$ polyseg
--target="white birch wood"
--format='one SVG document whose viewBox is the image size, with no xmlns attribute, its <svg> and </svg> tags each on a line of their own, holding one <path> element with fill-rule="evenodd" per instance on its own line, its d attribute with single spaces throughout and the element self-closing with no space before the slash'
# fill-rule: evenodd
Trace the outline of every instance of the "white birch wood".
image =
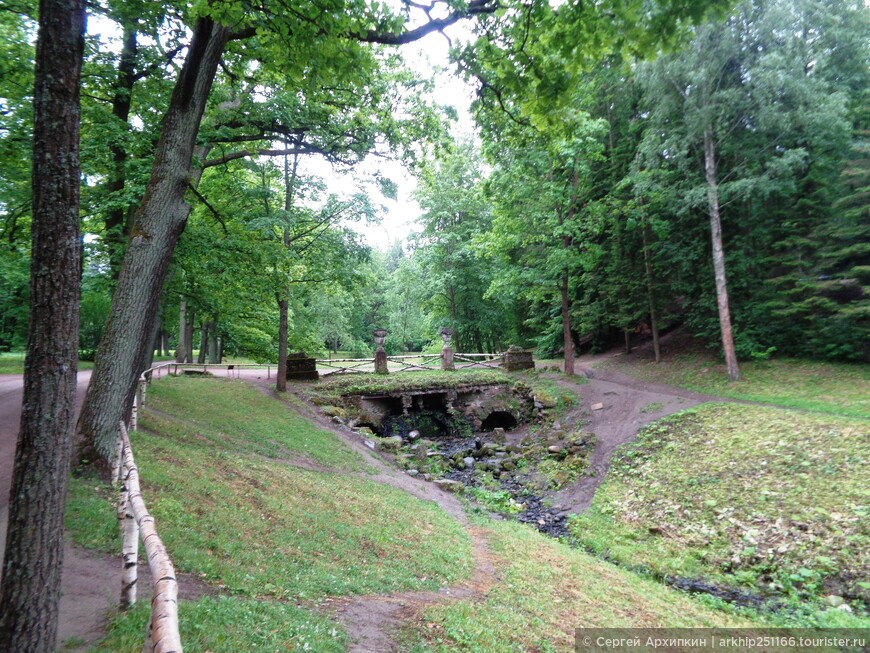
<svg viewBox="0 0 870 653">
<path fill-rule="evenodd" d="M 123 477 L 122 471 L 123 465 L 123 441 L 119 434 L 117 441 L 115 457 L 112 466 L 112 484 L 116 486 L 120 482 Z"/>
<path fill-rule="evenodd" d="M 178 617 L 177 606 L 178 588 L 174 568 L 155 527 L 154 519 L 148 512 L 140 491 L 139 478 L 128 436 L 124 425 L 120 422 L 120 432 L 124 442 L 124 456 L 127 469 L 126 478 L 126 486 L 128 490 L 128 510 L 138 525 L 154 583 L 150 624 L 146 647 L 150 638 L 153 653 L 182 653 L 182 649 L 178 627 Z"/>
</svg>

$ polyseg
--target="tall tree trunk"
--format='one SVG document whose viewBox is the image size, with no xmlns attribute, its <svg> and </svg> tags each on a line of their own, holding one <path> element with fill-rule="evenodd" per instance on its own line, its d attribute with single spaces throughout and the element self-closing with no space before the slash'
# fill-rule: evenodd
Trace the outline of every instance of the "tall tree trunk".
<svg viewBox="0 0 870 653">
<path fill-rule="evenodd" d="M 659 336 L 659 328 L 651 258 L 650 248 L 651 234 L 648 219 L 644 217 L 644 222 L 642 231 L 646 280 L 652 336 L 655 362 L 659 363 L 661 359 Z"/>
<path fill-rule="evenodd" d="M 712 128 L 708 125 L 704 132 L 704 151 L 705 173 L 707 184 L 712 246 L 712 254 L 715 278 L 720 327 L 728 377 L 729 381 L 736 381 L 739 377 L 739 369 L 734 345 L 726 278 L 725 265 L 719 204 L 718 186 L 715 153 L 715 147 Z"/>
<path fill-rule="evenodd" d="M 187 312 L 187 320 L 185 326 L 185 348 L 184 363 L 191 364 L 193 363 L 193 342 L 195 322 L 195 311 L 190 307 Z"/>
<path fill-rule="evenodd" d="M 218 357 L 217 326 L 217 320 L 215 319 L 211 321 L 210 325 L 208 341 L 208 364 L 219 364 L 220 360 Z"/>
<path fill-rule="evenodd" d="M 199 351 L 197 357 L 197 363 L 202 364 L 206 363 L 206 359 L 208 344 L 208 339 L 210 324 L 209 322 L 200 320 L 200 342 Z"/>
<path fill-rule="evenodd" d="M 287 341 L 288 337 L 288 302 L 287 295 L 282 296 L 276 293 L 276 298 L 279 308 L 279 330 L 278 337 L 279 341 L 278 360 L 278 366 L 276 382 L 276 390 L 280 392 L 286 391 L 286 386 L 288 345 Z"/>
<path fill-rule="evenodd" d="M 184 228 L 191 207 L 183 200 L 189 183 L 192 158 L 201 120 L 222 53 L 230 37 L 230 30 L 207 17 L 197 19 L 184 64 L 177 80 L 167 112 L 163 119 L 161 137 L 156 148 L 152 172 L 141 204 L 136 213 L 135 224 L 113 298 L 110 315 L 99 350 L 87 395 L 78 426 L 79 433 L 88 441 L 92 441 L 105 459 L 113 457 L 116 427 L 131 406 L 138 376 L 142 368 L 161 291 L 176 242 Z"/>
<path fill-rule="evenodd" d="M 218 346 L 217 353 L 218 363 L 222 363 L 224 359 L 225 334 L 221 333 L 218 339 Z"/>
<path fill-rule="evenodd" d="M 460 341 L 460 336 L 459 331 L 456 327 L 456 316 L 457 312 L 456 303 L 455 287 L 451 283 L 448 287 L 449 306 L 450 310 L 451 327 L 453 330 L 453 336 L 454 352 L 462 352 Z"/>
<path fill-rule="evenodd" d="M 624 350 L 625 354 L 630 354 L 632 350 L 630 334 L 630 329 L 623 329 L 624 333 Z"/>
<path fill-rule="evenodd" d="M 286 387 L 288 344 L 288 323 L 289 295 L 290 291 L 289 286 L 283 291 L 283 296 L 276 292 L 276 298 L 279 308 L 279 338 L 278 365 L 276 383 L 276 390 L 280 392 L 286 391 Z M 295 153 L 291 165 L 289 156 L 284 156 L 284 178 L 285 188 L 284 209 L 286 214 L 290 215 L 294 205 L 295 185 L 298 173 L 299 154 Z M 285 226 L 283 233 L 283 240 L 285 248 L 289 248 L 291 244 L 289 227 Z M 285 147 L 289 148 L 289 141 L 285 140 Z"/>
<path fill-rule="evenodd" d="M 178 341 L 176 351 L 175 353 L 176 363 L 184 363 L 187 350 L 186 339 L 186 313 L 187 305 L 186 298 L 182 296 L 179 309 L 179 322 Z"/>
<path fill-rule="evenodd" d="M 36 56 L 32 180 L 32 242 L 29 338 L 25 367 L 22 411 L 13 471 L 0 601 L 0 650 L 21 653 L 47 653 L 55 649 L 63 553 L 63 526 L 74 419 L 79 327 L 79 288 L 81 273 L 81 252 L 79 206 L 79 133 L 80 117 L 79 84 L 84 44 L 85 13 L 83 0 L 40 0 L 39 31 Z"/>
<path fill-rule="evenodd" d="M 113 86 L 112 115 L 120 123 L 128 127 L 133 88 L 136 80 L 135 69 L 135 62 L 138 50 L 136 25 L 124 19 L 122 49 L 119 58 L 116 80 Z M 127 239 L 129 235 L 128 208 L 118 204 L 109 211 L 105 221 L 105 241 L 109 251 L 109 265 L 112 278 L 116 280 L 119 274 Z M 126 176 L 127 150 L 121 139 L 112 139 L 109 147 L 112 158 L 112 162 L 106 189 L 110 193 L 118 193 L 125 188 Z"/>
<path fill-rule="evenodd" d="M 569 271 L 566 267 L 563 271 L 560 286 L 561 309 L 563 328 L 564 372 L 567 377 L 575 375 L 574 368 L 575 349 L 571 331 L 570 314 L 571 303 L 568 292 L 569 288 Z M 574 173 L 572 183 L 572 193 L 568 209 L 567 218 L 559 211 L 559 224 L 572 223 L 576 212 L 576 205 L 579 182 L 579 173 Z M 564 235 L 562 239 L 563 247 L 567 250 L 574 246 L 572 236 Z"/>
<path fill-rule="evenodd" d="M 568 376 L 574 376 L 574 359 L 575 353 L 570 321 L 570 304 L 568 292 L 568 284 L 569 276 L 567 271 L 563 271 L 560 287 L 561 303 L 561 309 L 563 329 L 564 363 L 564 373 Z"/>
</svg>

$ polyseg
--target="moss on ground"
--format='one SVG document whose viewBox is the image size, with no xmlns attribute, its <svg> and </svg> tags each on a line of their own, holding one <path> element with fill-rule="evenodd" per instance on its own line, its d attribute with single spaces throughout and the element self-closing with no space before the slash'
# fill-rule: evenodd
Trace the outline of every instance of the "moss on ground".
<svg viewBox="0 0 870 653">
<path fill-rule="evenodd" d="M 645 567 L 660 575 L 706 578 L 778 598 L 816 601 L 831 595 L 846 597 L 856 612 L 863 611 L 870 594 L 870 492 L 866 479 L 870 456 L 868 422 L 771 408 L 728 404 L 710 404 L 664 419 L 643 429 L 636 441 L 620 449 L 589 510 L 573 522 L 572 531 L 585 546 L 627 565 Z"/>
</svg>

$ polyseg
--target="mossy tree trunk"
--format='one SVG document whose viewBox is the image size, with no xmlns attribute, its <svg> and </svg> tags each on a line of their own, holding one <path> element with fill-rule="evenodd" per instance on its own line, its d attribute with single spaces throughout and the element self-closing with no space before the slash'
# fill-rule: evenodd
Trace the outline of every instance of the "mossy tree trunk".
<svg viewBox="0 0 870 653">
<path fill-rule="evenodd" d="M 32 238 L 30 318 L 20 430 L 15 456 L 0 600 L 0 650 L 21 653 L 47 653 L 54 650 L 57 634 L 63 551 L 63 522 L 74 419 L 79 325 L 79 287 L 81 272 L 81 251 L 79 205 L 79 149 L 80 99 L 79 84 L 84 44 L 85 13 L 83 0 L 40 0 L 34 95 Z"/>
</svg>

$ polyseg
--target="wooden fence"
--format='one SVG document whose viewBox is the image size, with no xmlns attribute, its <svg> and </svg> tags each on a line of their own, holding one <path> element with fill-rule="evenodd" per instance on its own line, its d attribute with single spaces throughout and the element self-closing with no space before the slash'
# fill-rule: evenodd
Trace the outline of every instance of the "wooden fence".
<svg viewBox="0 0 870 653">
<path fill-rule="evenodd" d="M 152 578 L 152 588 L 151 611 L 145 635 L 143 653 L 182 653 L 178 616 L 178 586 L 173 565 L 156 529 L 154 519 L 149 513 L 141 493 L 138 468 L 136 464 L 127 428 L 122 420 L 119 424 L 115 463 L 112 470 L 113 481 L 119 488 L 117 515 L 123 536 L 122 543 L 123 568 L 120 606 L 123 611 L 135 604 L 137 595 L 139 539 L 143 543 Z M 140 377 L 134 399 L 129 429 L 136 430 L 139 406 L 144 405 L 148 381 L 168 370 L 173 363 L 164 363 L 146 370 Z"/>
<path fill-rule="evenodd" d="M 374 358 L 347 358 L 343 359 L 316 359 L 318 372 L 323 376 L 334 374 L 373 373 L 374 369 Z M 423 355 L 409 355 L 387 356 L 388 363 L 394 364 L 390 372 L 417 371 L 424 371 L 440 369 L 441 359 L 439 354 Z M 462 369 L 476 367 L 492 367 L 503 359 L 503 354 L 481 353 L 468 354 L 464 353 L 454 354 L 454 369 Z"/>
</svg>

